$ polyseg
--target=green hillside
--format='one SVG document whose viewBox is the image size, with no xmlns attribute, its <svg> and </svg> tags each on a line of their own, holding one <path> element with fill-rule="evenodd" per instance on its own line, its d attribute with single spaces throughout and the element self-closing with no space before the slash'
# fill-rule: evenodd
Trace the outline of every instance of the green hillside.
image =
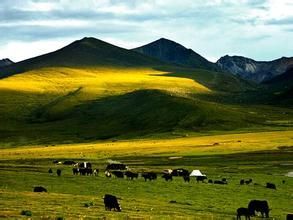
<svg viewBox="0 0 293 220">
<path fill-rule="evenodd" d="M 273 103 L 277 103 L 279 104 L 292 106 L 293 102 L 293 98 L 292 100 L 293 94 L 293 67 L 291 67 L 284 73 L 268 81 L 264 82 L 264 84 L 266 87 L 273 95 L 271 102 Z"/>
<path fill-rule="evenodd" d="M 85 142 L 106 139 L 123 139 L 128 138 L 197 135 L 211 133 L 240 132 L 250 130 L 270 130 L 287 129 L 291 127 L 292 110 L 288 108 L 281 108 L 263 105 L 259 87 L 231 75 L 202 69 L 192 69 L 169 65 L 135 52 L 123 49 L 92 38 L 86 38 L 75 42 L 55 52 L 14 64 L 8 69 L 1 69 L 0 73 L 3 77 L 0 81 L 0 143 L 4 146 L 19 144 Z M 280 115 L 280 111 L 287 113 Z"/>
<path fill-rule="evenodd" d="M 5 77 L 17 73 L 25 72 L 26 71 L 46 67 L 74 67 L 97 66 L 118 66 L 129 67 L 133 66 L 137 67 L 142 66 L 153 66 L 162 65 L 162 62 L 152 58 L 139 54 L 139 53 L 124 49 L 94 38 L 83 38 L 72 43 L 65 47 L 58 50 L 54 52 L 19 62 L 14 64 L 7 67 L 0 68 L 1 77 Z"/>
</svg>

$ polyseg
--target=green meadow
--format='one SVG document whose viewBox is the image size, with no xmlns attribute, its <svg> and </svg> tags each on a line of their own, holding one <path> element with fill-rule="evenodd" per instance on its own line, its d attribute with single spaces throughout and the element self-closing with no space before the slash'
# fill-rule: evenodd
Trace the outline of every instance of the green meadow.
<svg viewBox="0 0 293 220">
<path fill-rule="evenodd" d="M 286 132 L 269 132 L 191 137 L 172 139 L 124 141 L 53 146 L 27 146 L 2 149 L 0 166 L 1 172 L 1 201 L 0 205 L 1 217 L 16 219 L 27 217 L 19 215 L 22 210 L 31 210 L 33 219 L 55 219 L 60 216 L 66 219 L 199 219 L 234 219 L 237 207 L 247 206 L 249 200 L 256 199 L 268 200 L 271 210 L 271 219 L 284 219 L 286 214 L 291 212 L 293 204 L 293 179 L 285 175 L 292 171 L 293 141 L 293 132 Z M 109 160 L 119 161 L 128 165 L 132 171 L 139 172 L 153 171 L 159 173 L 166 169 L 174 168 L 199 169 L 212 180 L 228 179 L 228 185 L 217 185 L 205 183 L 198 183 L 192 178 L 190 183 L 185 183 L 181 177 L 174 177 L 173 182 L 167 182 L 159 176 L 157 181 L 145 182 L 143 178 L 132 180 L 105 177 L 103 172 Z M 93 162 L 93 167 L 101 169 L 99 176 L 73 176 L 71 166 L 53 164 L 53 160 L 65 161 L 63 160 L 88 161 Z M 122 213 L 105 211 L 102 197 L 107 193 L 119 196 L 122 209 Z M 44 186 L 49 193 L 32 193 L 33 186 Z M 240 186 L 239 180 L 253 178 L 253 184 Z M 276 183 L 277 190 L 265 189 L 266 182 Z M 62 169 L 61 177 L 56 176 L 56 169 Z M 47 172 L 50 167 L 55 172 L 51 175 Z"/>
<path fill-rule="evenodd" d="M 281 86 L 273 88 L 244 81 L 230 74 L 168 65 L 136 53 L 104 44 L 97 40 L 85 39 L 58 51 L 8 67 L 8 72 L 0 73 L 0 114 L 0 218 L 17 219 L 211 219 L 235 219 L 237 207 L 246 207 L 249 201 L 253 199 L 267 200 L 271 209 L 271 219 L 284 219 L 287 213 L 293 212 L 293 178 L 286 175 L 293 170 L 293 112 L 291 104 L 274 94 L 280 94 Z M 109 161 L 117 161 L 127 164 L 132 171 L 140 173 L 150 171 L 158 172 L 159 176 L 156 181 L 146 182 L 140 177 L 135 180 L 105 178 L 104 171 Z M 217 185 L 205 183 L 198 183 L 193 179 L 186 184 L 181 177 L 175 177 L 172 182 L 167 182 L 160 177 L 163 170 L 176 168 L 199 169 L 210 179 L 215 180 L 228 179 L 228 185 Z M 71 166 L 53 164 L 54 160 L 62 161 L 73 160 L 77 162 L 88 161 L 100 170 L 99 176 L 73 176 Z M 102 197 L 107 193 L 120 197 L 122 212 L 105 211 Z M 32 191 L 34 186 L 44 186 L 49 193 L 36 193 Z M 253 179 L 252 184 L 240 186 L 240 179 Z M 277 190 L 264 188 L 267 182 L 276 184 Z M 62 169 L 62 174 L 59 178 L 56 174 L 56 169 Z M 54 174 L 47 173 L 49 168 L 53 168 Z M 97 60 L 102 62 L 92 66 Z"/>
</svg>

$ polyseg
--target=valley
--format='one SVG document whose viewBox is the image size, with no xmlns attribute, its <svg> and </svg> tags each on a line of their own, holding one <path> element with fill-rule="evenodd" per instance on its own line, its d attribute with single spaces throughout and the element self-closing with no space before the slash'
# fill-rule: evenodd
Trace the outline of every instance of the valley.
<svg viewBox="0 0 293 220">
<path fill-rule="evenodd" d="M 283 219 L 286 214 L 291 212 L 293 180 L 286 175 L 292 171 L 293 121 L 292 101 L 290 96 L 291 82 L 285 79 L 290 76 L 290 70 L 286 72 L 285 78 L 261 84 L 243 79 L 236 75 L 222 71 L 199 55 L 176 44 L 176 49 L 172 48 L 173 43 L 168 41 L 166 49 L 161 48 L 165 43 L 160 43 L 160 53 L 168 51 L 161 57 L 151 57 L 135 50 L 127 50 L 93 38 L 84 38 L 54 52 L 5 66 L 0 68 L 0 214 L 0 218 L 18 219 L 25 216 L 20 215 L 21 211 L 30 210 L 34 219 L 138 219 L 234 219 L 236 209 L 247 204 L 252 199 L 268 200 L 270 206 L 272 219 Z M 227 179 L 228 184 L 222 185 L 199 183 L 193 177 L 188 184 L 180 177 L 174 177 L 173 182 L 166 182 L 161 176 L 165 169 L 198 169 L 205 173 L 210 180 Z M 128 165 L 132 171 L 139 173 L 139 178 L 134 180 L 105 177 L 104 171 L 109 161 L 117 161 Z M 98 176 L 72 175 L 72 165 L 57 164 L 53 161 L 69 161 L 79 162 L 88 161 L 101 171 Z M 102 197 L 107 193 L 121 198 L 122 213 L 105 211 Z M 189 57 L 187 63 L 181 63 L 180 57 L 168 57 L 169 47 Z M 158 179 L 151 182 L 142 180 L 141 174 L 150 171 L 158 174 Z M 36 186 L 44 186 L 49 193 L 35 193 L 31 190 Z M 240 185 L 239 180 L 253 178 L 253 184 Z M 276 184 L 277 190 L 265 188 L 267 182 Z M 62 169 L 62 174 L 59 178 L 56 174 L 56 169 Z M 49 168 L 53 168 L 53 174 L 48 173 Z"/>
</svg>

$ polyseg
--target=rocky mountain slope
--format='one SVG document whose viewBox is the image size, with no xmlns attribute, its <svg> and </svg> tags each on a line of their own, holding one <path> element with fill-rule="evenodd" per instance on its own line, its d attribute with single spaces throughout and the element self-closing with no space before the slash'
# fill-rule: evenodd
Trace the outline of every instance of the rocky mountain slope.
<svg viewBox="0 0 293 220">
<path fill-rule="evenodd" d="M 284 73 L 293 66 L 293 58 L 282 57 L 282 58 L 271 61 L 256 61 L 252 59 L 244 57 L 238 56 L 231 56 L 225 55 L 227 56 L 222 57 L 217 61 L 217 65 L 222 69 L 220 70 L 226 71 L 245 79 L 254 81 L 258 83 L 264 82 L 272 79 L 275 77 Z"/>
</svg>

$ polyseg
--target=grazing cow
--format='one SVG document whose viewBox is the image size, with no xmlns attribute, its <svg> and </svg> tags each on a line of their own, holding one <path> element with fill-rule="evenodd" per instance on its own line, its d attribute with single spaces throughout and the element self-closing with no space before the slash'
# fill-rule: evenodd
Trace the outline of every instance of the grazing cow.
<svg viewBox="0 0 293 220">
<path fill-rule="evenodd" d="M 214 184 L 218 184 L 223 185 L 228 183 L 220 180 L 216 180 L 215 179 Z"/>
<path fill-rule="evenodd" d="M 85 168 L 85 171 L 86 175 L 93 175 L 93 169 L 91 168 Z"/>
<path fill-rule="evenodd" d="M 69 161 L 65 161 L 64 160 L 63 165 L 73 165 L 77 163 L 71 160 L 67 160 Z"/>
<path fill-rule="evenodd" d="M 59 169 L 57 169 L 56 174 L 57 172 L 57 176 L 61 176 L 61 172 L 63 172 Z"/>
<path fill-rule="evenodd" d="M 246 185 L 250 185 L 248 184 L 252 183 L 252 179 L 248 179 L 250 180 L 246 180 L 245 183 Z"/>
<path fill-rule="evenodd" d="M 166 173 L 162 175 L 162 179 L 163 177 L 166 181 L 170 181 L 168 180 L 172 181 L 173 180 L 172 175 L 173 174 L 168 174 Z"/>
<path fill-rule="evenodd" d="M 171 175 L 174 176 L 188 176 L 189 175 L 189 171 L 185 169 L 179 168 L 181 169 L 178 169 L 172 170 Z"/>
<path fill-rule="evenodd" d="M 266 188 L 271 189 L 275 189 L 276 191 L 276 185 L 272 183 L 266 183 Z"/>
<path fill-rule="evenodd" d="M 94 175 L 97 176 L 98 176 L 99 172 L 99 169 L 94 169 L 93 172 Z"/>
<path fill-rule="evenodd" d="M 135 173 L 130 171 L 126 171 L 125 173 L 125 177 L 126 175 L 127 179 L 131 179 L 132 181 L 135 177 L 137 180 L 138 176 L 138 173 Z"/>
<path fill-rule="evenodd" d="M 124 178 L 124 175 L 122 171 L 112 171 L 112 174 L 117 178 Z"/>
<path fill-rule="evenodd" d="M 81 169 L 84 168 L 91 168 L 92 167 L 91 163 L 87 162 L 79 162 L 81 163 L 77 163 L 73 166 L 76 166 Z"/>
<path fill-rule="evenodd" d="M 287 213 L 286 220 L 293 220 L 293 213 L 289 213 L 288 215 Z"/>
<path fill-rule="evenodd" d="M 213 180 L 211 179 L 209 179 L 208 182 L 209 183 L 213 184 Z"/>
<path fill-rule="evenodd" d="M 145 180 L 145 181 L 150 180 L 151 181 L 152 180 L 156 180 L 157 178 L 157 174 L 153 172 L 148 172 L 150 173 L 143 173 L 142 176 Z"/>
<path fill-rule="evenodd" d="M 242 179 L 240 181 L 240 185 L 244 185 L 245 181 L 246 180 Z"/>
<path fill-rule="evenodd" d="M 249 209 L 250 216 L 255 216 L 255 212 L 260 212 L 263 218 L 264 216 L 264 214 L 266 218 L 269 218 L 269 214 L 270 208 L 269 210 L 268 202 L 264 200 L 265 201 L 257 200 L 251 200 L 248 205 L 248 209 Z"/>
<path fill-rule="evenodd" d="M 33 192 L 47 192 L 47 189 L 41 186 L 37 186 L 33 188 Z"/>
<path fill-rule="evenodd" d="M 201 181 L 203 183 L 205 179 L 206 181 L 207 177 L 205 176 L 197 176 L 196 179 L 197 183 Z"/>
<path fill-rule="evenodd" d="M 73 175 L 78 175 L 79 173 L 79 169 L 75 167 L 72 169 Z"/>
<path fill-rule="evenodd" d="M 123 164 L 108 164 L 106 168 L 106 170 L 126 170 L 127 168 L 127 166 Z"/>
<path fill-rule="evenodd" d="M 183 176 L 184 182 L 190 182 L 190 178 L 188 174 L 187 176 Z"/>
<path fill-rule="evenodd" d="M 53 173 L 52 169 L 50 168 L 49 167 L 48 173 L 51 174 Z"/>
<path fill-rule="evenodd" d="M 116 211 L 120 212 L 121 210 L 121 208 L 116 197 L 116 196 L 111 195 L 107 194 L 106 193 L 103 199 L 104 199 L 105 210 L 107 210 L 111 211 L 113 209 Z"/>
<path fill-rule="evenodd" d="M 80 175 L 86 176 L 85 175 L 87 174 L 87 170 L 84 168 L 78 168 Z"/>
<path fill-rule="evenodd" d="M 245 216 L 245 218 L 246 220 L 250 220 L 250 215 L 249 210 L 248 208 L 240 207 L 242 208 L 238 208 L 237 211 L 237 220 L 241 220 L 241 216 Z"/>
</svg>

